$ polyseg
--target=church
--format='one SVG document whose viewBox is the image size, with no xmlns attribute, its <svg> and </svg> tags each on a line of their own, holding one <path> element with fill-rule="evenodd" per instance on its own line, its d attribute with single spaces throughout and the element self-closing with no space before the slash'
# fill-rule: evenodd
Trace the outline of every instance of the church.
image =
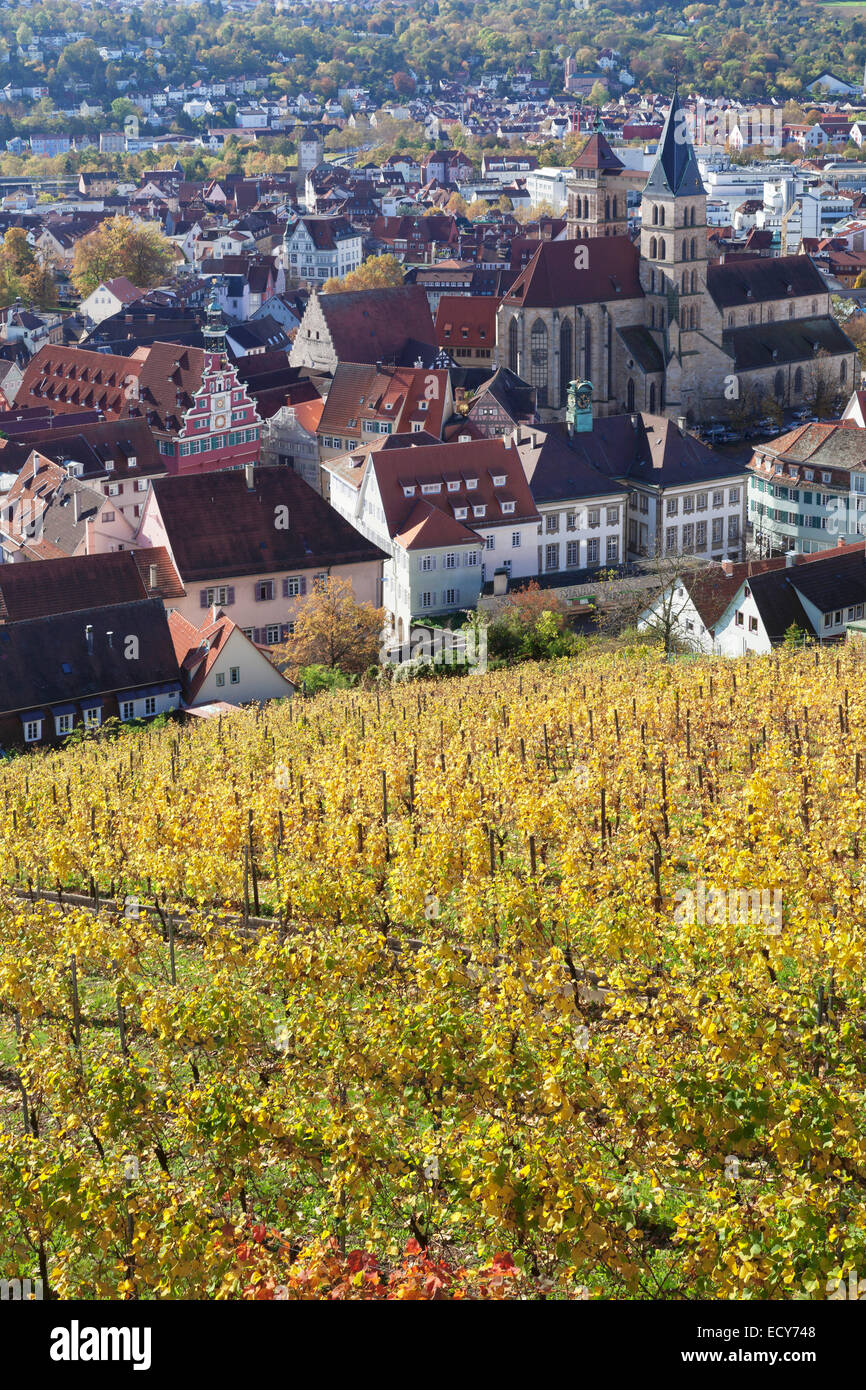
<svg viewBox="0 0 866 1390">
<path fill-rule="evenodd" d="M 593 382 L 593 412 L 599 416 L 646 411 L 685 419 L 690 424 L 727 419 L 737 407 L 759 415 L 768 396 L 787 408 L 847 396 L 860 382 L 857 350 L 831 314 L 830 293 L 809 257 L 741 258 L 709 265 L 707 251 L 706 194 L 679 97 L 675 92 L 641 201 L 641 230 L 638 244 L 629 237 L 624 167 L 598 127 L 576 160 L 564 239 L 543 242 L 498 307 L 496 361 L 535 387 L 540 417 L 545 421 L 563 416 L 572 379 Z"/>
</svg>

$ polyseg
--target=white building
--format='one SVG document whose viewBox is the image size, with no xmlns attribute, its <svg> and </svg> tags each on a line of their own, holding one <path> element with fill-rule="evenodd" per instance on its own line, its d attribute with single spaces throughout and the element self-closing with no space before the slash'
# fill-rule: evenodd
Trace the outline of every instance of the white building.
<svg viewBox="0 0 866 1390">
<path fill-rule="evenodd" d="M 441 444 L 432 442 L 404 448 L 396 435 L 397 447 L 358 452 L 346 459 L 323 461 L 322 468 L 330 477 L 330 504 L 390 557 L 384 565 L 383 600 L 388 626 L 400 643 L 408 638 L 413 622 L 476 608 L 483 584 L 492 582 L 495 571 L 503 570 L 512 578 L 531 578 L 538 573 L 537 540 L 540 520 L 517 450 L 508 438 Z"/>
<path fill-rule="evenodd" d="M 283 243 L 283 265 L 288 276 L 314 284 L 320 284 L 332 277 L 341 277 L 360 266 L 363 258 L 363 233 L 342 216 L 304 216 L 287 228 Z"/>
</svg>

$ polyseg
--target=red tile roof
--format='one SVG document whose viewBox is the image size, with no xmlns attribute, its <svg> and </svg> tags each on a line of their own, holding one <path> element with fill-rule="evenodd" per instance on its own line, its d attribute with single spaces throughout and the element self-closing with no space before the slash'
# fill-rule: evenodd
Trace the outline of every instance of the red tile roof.
<svg viewBox="0 0 866 1390">
<path fill-rule="evenodd" d="M 511 523 L 537 518 L 538 514 L 517 450 L 499 439 L 463 443 L 445 443 L 422 448 L 382 450 L 370 454 L 390 536 L 405 537 L 407 547 L 447 544 L 460 538 L 466 542 L 478 539 L 472 528 Z M 515 501 L 514 513 L 503 512 L 501 502 Z M 422 493 L 423 485 L 439 484 L 439 492 Z M 483 518 L 472 515 L 475 506 L 484 506 Z M 505 484 L 495 486 L 493 479 L 503 475 Z M 448 491 L 448 481 L 459 484 L 454 491 Z M 408 486 L 414 487 L 410 496 L 405 495 Z M 469 488 L 467 482 L 474 480 L 477 486 Z M 466 518 L 456 514 L 465 508 Z M 462 527 L 458 534 L 454 522 Z M 445 539 L 431 539 L 441 534 Z"/>
<path fill-rule="evenodd" d="M 493 296 L 477 296 L 443 295 L 438 303 L 435 327 L 438 346 L 443 347 L 461 347 L 491 349 L 496 345 L 496 313 L 499 301 Z"/>
<path fill-rule="evenodd" d="M 503 304 L 527 308 L 549 308 L 643 297 L 639 276 L 639 251 L 628 237 L 616 236 L 611 238 L 541 242 L 533 257 L 504 298 Z M 576 253 L 579 247 L 587 250 L 586 269 L 576 269 Z"/>
<path fill-rule="evenodd" d="M 133 602 L 151 596 L 146 590 L 132 552 L 124 551 L 88 556 L 66 556 L 34 563 L 17 563 L 0 566 L 0 621 L 10 622 L 97 607 L 105 604 Z"/>
</svg>

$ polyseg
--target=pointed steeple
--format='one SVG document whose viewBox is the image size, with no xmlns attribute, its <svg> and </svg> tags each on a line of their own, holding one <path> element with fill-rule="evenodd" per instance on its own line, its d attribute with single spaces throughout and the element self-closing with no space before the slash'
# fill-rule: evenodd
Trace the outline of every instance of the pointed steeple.
<svg viewBox="0 0 866 1390">
<path fill-rule="evenodd" d="M 705 195 L 706 191 L 702 182 L 693 146 L 688 136 L 686 114 L 675 90 L 659 143 L 655 162 L 644 191 L 650 194 L 684 197 Z"/>
</svg>

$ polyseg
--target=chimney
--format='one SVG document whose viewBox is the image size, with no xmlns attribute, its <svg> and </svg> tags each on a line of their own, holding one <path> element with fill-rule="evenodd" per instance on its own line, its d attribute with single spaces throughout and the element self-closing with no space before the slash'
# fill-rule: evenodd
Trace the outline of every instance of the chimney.
<svg viewBox="0 0 866 1390">
<path fill-rule="evenodd" d="M 75 526 L 79 523 L 80 515 L 80 491 L 76 488 L 73 494 L 73 517 Z"/>
<path fill-rule="evenodd" d="M 685 416 L 677 416 L 677 427 L 681 435 L 685 435 L 687 431 L 687 420 Z"/>
<path fill-rule="evenodd" d="M 93 633 L 93 627 L 91 624 L 87 624 L 85 628 L 85 636 L 88 654 L 92 655 L 94 650 Z"/>
<path fill-rule="evenodd" d="M 251 491 L 255 489 L 255 465 L 252 463 L 247 463 L 244 468 L 246 479 L 246 488 Z"/>
<path fill-rule="evenodd" d="M 733 574 L 734 562 L 730 560 L 726 559 L 721 562 L 723 571 L 727 575 L 729 576 Z"/>
<path fill-rule="evenodd" d="M 788 568 L 794 567 L 796 563 L 796 555 L 794 551 L 788 551 L 785 555 L 785 567 Z"/>
<path fill-rule="evenodd" d="M 637 432 L 639 427 L 639 416 L 636 414 L 632 414 L 630 418 L 632 427 L 635 432 Z"/>
<path fill-rule="evenodd" d="M 837 548 L 844 547 L 846 543 L 843 537 L 840 536 L 837 540 L 836 544 Z"/>
<path fill-rule="evenodd" d="M 109 649 L 113 649 L 113 630 L 106 630 L 106 636 L 107 642 Z"/>
<path fill-rule="evenodd" d="M 158 584 L 158 565 L 151 563 L 148 568 L 148 588 L 152 590 L 156 589 Z"/>
</svg>

